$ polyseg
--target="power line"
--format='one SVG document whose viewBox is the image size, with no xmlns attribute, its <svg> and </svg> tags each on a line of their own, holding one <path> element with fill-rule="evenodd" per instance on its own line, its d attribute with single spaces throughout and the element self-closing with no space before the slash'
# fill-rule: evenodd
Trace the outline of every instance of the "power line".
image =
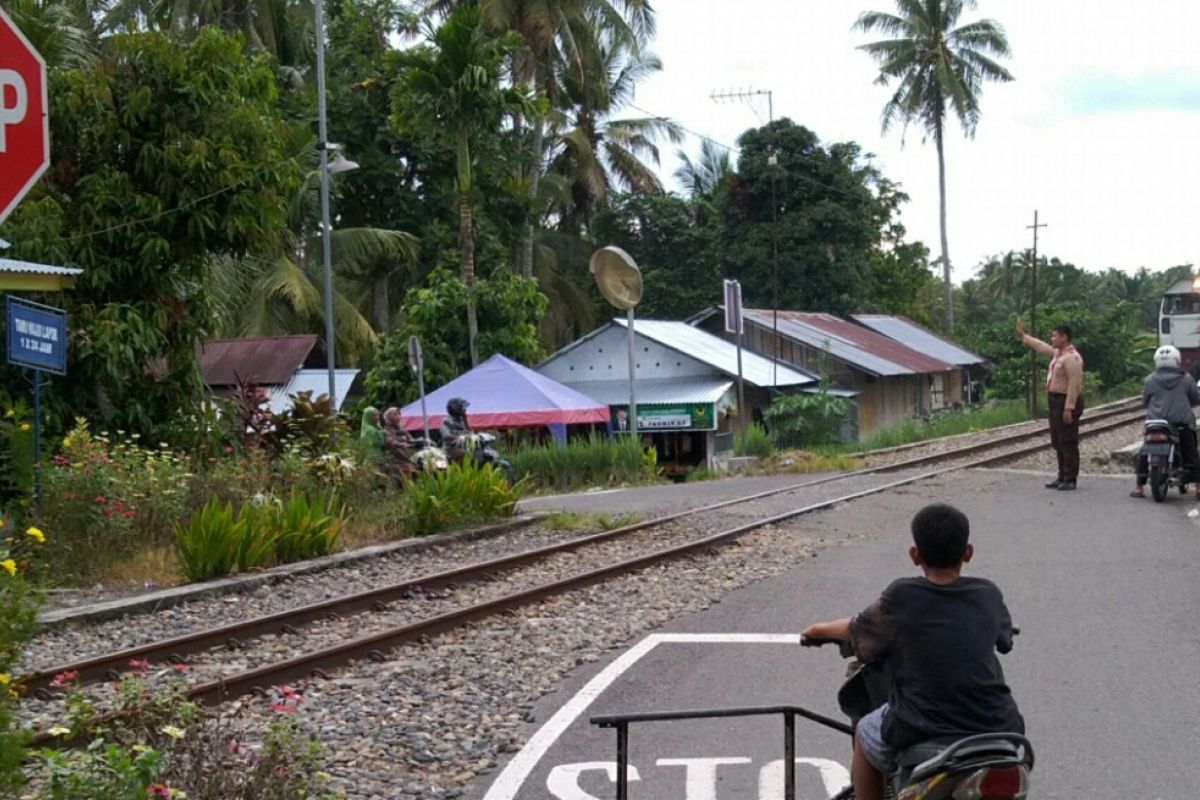
<svg viewBox="0 0 1200 800">
<path fill-rule="evenodd" d="M 227 192 L 237 189 L 269 170 L 290 162 L 297 161 L 308 149 L 307 147 L 294 155 L 263 166 L 236 182 L 215 191 L 169 209 L 167 209 L 145 218 L 124 222 L 99 230 L 79 234 L 62 239 L 67 243 L 74 243 L 89 238 L 114 232 L 131 227 L 151 223 L 167 216 L 186 210 Z"/>
</svg>

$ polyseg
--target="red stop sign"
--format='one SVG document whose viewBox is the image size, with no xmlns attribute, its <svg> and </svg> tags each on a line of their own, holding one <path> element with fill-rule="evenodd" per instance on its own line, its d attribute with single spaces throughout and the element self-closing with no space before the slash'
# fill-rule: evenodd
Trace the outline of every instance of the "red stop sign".
<svg viewBox="0 0 1200 800">
<path fill-rule="evenodd" d="M 50 154 L 47 106 L 46 63 L 0 7 L 0 223 L 4 220 L 48 167 Z"/>
</svg>

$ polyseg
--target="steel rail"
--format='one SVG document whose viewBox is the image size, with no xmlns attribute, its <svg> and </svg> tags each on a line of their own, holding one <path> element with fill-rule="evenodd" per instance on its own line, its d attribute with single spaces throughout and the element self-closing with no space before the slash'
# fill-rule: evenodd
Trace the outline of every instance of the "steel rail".
<svg viewBox="0 0 1200 800">
<path fill-rule="evenodd" d="M 753 531 L 798 517 L 956 471 L 1001 463 L 1045 449 L 1049 445 L 1042 443 L 928 471 L 756 520 L 685 543 L 630 558 L 525 590 L 321 649 L 189 687 L 185 692 L 190 699 L 207 704 L 222 703 L 250 693 L 264 693 L 273 686 L 314 677 L 328 678 L 328 672 L 358 659 L 387 660 L 387 650 L 462 626 L 472 621 L 519 608 L 549 597 L 586 587 L 608 579 L 707 549 L 723 545 Z M 1090 428 L 1080 434 L 1089 436 L 1128 425 L 1140 417 L 1121 419 Z M 33 745 L 61 744 L 45 730 L 34 735 Z"/>
<path fill-rule="evenodd" d="M 117 679 L 131 661 L 185 663 L 187 656 L 225 646 L 238 650 L 246 641 L 269 634 L 294 634 L 298 627 L 317 621 L 373 610 L 381 611 L 390 603 L 410 598 L 413 594 L 479 578 L 534 563 L 543 559 L 693 516 L 801 489 L 870 474 L 893 472 L 924 464 L 941 462 L 1046 434 L 1043 429 L 1016 433 L 957 449 L 928 454 L 890 464 L 845 472 L 685 510 L 601 532 L 483 562 L 423 576 L 258 617 L 51 667 L 23 676 L 19 684 L 43 699 L 51 699 L 49 690 L 57 674 L 75 673 L 75 685 Z M 1088 424 L 1125 412 L 1123 407 L 1092 417 Z"/>
<path fill-rule="evenodd" d="M 748 533 L 801 516 L 959 470 L 992 465 L 1045 449 L 1049 445 L 1039 444 L 1016 451 L 987 456 L 968 463 L 951 465 L 791 510 L 747 523 L 685 543 L 627 559 L 529 589 L 446 613 L 423 621 L 408 624 L 304 654 L 273 664 L 249 670 L 188 688 L 188 696 L 200 703 L 218 703 L 278 684 L 313 677 L 327 677 L 327 672 L 358 658 L 387 659 L 386 651 L 500 612 L 513 610 L 551 596 L 582 588 L 614 577 L 730 542 Z M 1119 428 L 1131 422 L 1123 419 L 1088 429 L 1088 435 Z"/>
</svg>

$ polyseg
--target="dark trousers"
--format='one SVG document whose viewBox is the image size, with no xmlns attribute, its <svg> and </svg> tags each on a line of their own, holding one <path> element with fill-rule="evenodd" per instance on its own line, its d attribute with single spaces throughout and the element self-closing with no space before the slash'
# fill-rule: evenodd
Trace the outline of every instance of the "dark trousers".
<svg viewBox="0 0 1200 800">
<path fill-rule="evenodd" d="M 1187 472 L 1189 483 L 1200 483 L 1200 455 L 1197 448 L 1197 432 L 1188 426 L 1177 426 L 1176 430 L 1179 435 L 1179 446 L 1184 466 Z M 1138 487 L 1143 486 L 1148 482 L 1149 460 L 1147 456 L 1139 454 L 1136 466 L 1136 477 Z"/>
<path fill-rule="evenodd" d="M 1050 439 L 1057 456 L 1059 480 L 1076 481 L 1079 470 L 1079 421 L 1084 409 L 1082 396 L 1077 399 L 1071 424 L 1064 423 L 1063 414 L 1066 407 L 1066 395 L 1062 393 L 1049 392 L 1048 397 Z"/>
</svg>

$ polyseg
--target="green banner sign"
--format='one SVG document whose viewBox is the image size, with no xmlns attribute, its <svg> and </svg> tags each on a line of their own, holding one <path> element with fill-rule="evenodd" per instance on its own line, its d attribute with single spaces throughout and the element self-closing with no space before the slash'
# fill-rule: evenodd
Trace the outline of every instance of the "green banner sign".
<svg viewBox="0 0 1200 800">
<path fill-rule="evenodd" d="M 716 428 L 716 418 L 714 404 L 710 403 L 662 405 L 638 405 L 638 431 L 673 430 L 712 430 Z M 628 406 L 614 406 L 610 408 L 617 431 L 624 431 L 628 429 Z"/>
</svg>

